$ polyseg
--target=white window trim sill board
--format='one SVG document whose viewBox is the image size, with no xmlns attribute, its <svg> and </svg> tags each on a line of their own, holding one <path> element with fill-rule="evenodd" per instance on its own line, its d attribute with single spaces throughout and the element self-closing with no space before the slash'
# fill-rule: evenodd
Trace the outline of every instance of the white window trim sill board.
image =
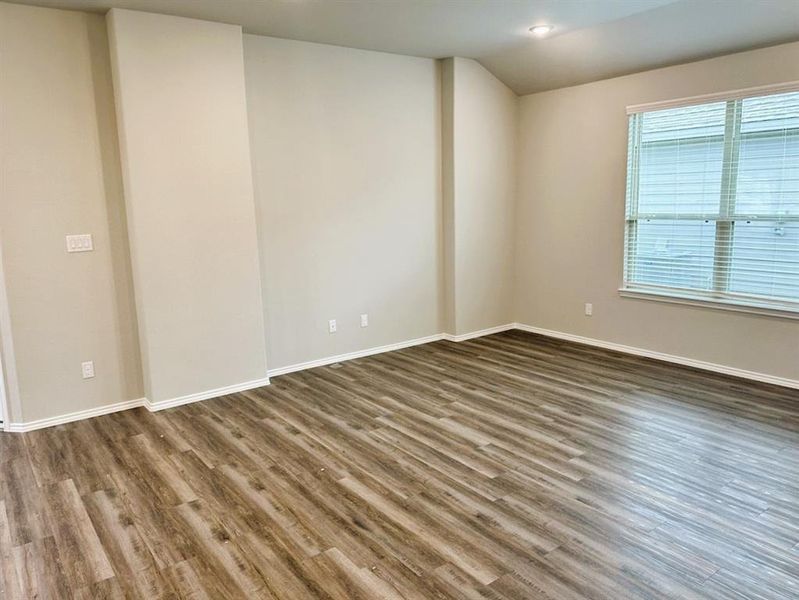
<svg viewBox="0 0 799 600">
<path fill-rule="evenodd" d="M 641 289 L 625 288 L 619 288 L 619 293 L 622 297 L 683 305 L 729 311 L 795 320 L 799 320 L 799 310 L 739 303 L 734 301 L 721 299 L 710 299 L 699 296 L 682 295 Z"/>
</svg>

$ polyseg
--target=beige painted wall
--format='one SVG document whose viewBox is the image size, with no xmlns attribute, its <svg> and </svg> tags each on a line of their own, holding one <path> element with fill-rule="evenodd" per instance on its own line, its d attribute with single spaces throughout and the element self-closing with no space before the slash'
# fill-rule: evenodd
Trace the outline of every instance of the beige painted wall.
<svg viewBox="0 0 799 600">
<path fill-rule="evenodd" d="M 523 97 L 520 103 L 519 201 L 517 217 L 516 320 L 533 326 L 570 333 L 792 379 L 799 380 L 799 321 L 683 306 L 619 297 L 617 290 L 622 282 L 624 211 L 627 140 L 626 105 L 657 101 L 795 80 L 799 80 L 799 44 L 789 44 Z M 584 302 L 594 303 L 594 317 L 584 317 Z"/>
<path fill-rule="evenodd" d="M 99 407 L 141 397 L 142 389 L 133 307 L 111 83 L 104 20 L 101 16 L 0 3 L 0 240 L 21 405 L 14 398 L 11 422 L 27 421 Z M 90 253 L 66 254 L 65 234 L 92 233 L 96 250 Z M 96 378 L 82 380 L 81 361 L 95 360 Z"/>
<path fill-rule="evenodd" d="M 439 333 L 439 297 L 441 241 L 439 91 L 436 62 L 430 60 L 247 35 L 244 39 L 249 119 L 258 215 L 270 369 Z M 359 314 L 369 313 L 369 328 L 360 328 Z M 337 319 L 338 333 L 328 334 L 328 319 Z"/>
<path fill-rule="evenodd" d="M 244 83 L 241 28 L 235 26 L 124 10 L 112 10 L 107 16 L 122 153 L 122 161 L 146 396 L 156 402 L 265 378 L 266 374 L 264 331 Z"/>
<path fill-rule="evenodd" d="M 514 223 L 516 176 L 517 99 L 514 93 L 473 59 L 446 59 L 443 66 L 445 139 L 443 153 L 445 234 L 445 267 L 448 332 L 463 334 L 513 322 Z"/>
</svg>

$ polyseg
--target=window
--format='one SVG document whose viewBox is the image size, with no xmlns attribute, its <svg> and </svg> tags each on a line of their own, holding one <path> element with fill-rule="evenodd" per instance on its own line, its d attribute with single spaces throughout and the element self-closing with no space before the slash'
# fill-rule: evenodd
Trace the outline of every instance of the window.
<svg viewBox="0 0 799 600">
<path fill-rule="evenodd" d="M 630 115 L 626 219 L 625 279 L 622 292 L 636 292 L 744 307 L 799 312 L 799 91 L 729 99 L 679 107 L 635 112 Z"/>
</svg>

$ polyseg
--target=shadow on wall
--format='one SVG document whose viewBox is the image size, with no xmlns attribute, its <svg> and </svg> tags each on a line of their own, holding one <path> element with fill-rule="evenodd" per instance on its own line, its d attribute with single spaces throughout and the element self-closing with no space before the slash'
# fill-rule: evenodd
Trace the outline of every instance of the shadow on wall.
<svg viewBox="0 0 799 600">
<path fill-rule="evenodd" d="M 119 371 L 123 378 L 122 385 L 127 398 L 137 398 L 143 396 L 143 379 L 131 263 L 130 249 L 125 209 L 118 135 L 109 58 L 107 30 L 104 22 L 89 20 L 87 32 L 91 58 L 91 66 L 100 152 L 109 234 L 109 245 L 112 264 L 116 320 L 119 327 Z"/>
</svg>

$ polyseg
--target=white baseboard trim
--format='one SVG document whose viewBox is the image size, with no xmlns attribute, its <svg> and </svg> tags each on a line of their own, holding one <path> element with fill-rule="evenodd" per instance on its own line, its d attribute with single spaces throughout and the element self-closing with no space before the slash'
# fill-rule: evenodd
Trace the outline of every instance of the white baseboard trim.
<svg viewBox="0 0 799 600">
<path fill-rule="evenodd" d="M 200 401 L 264 386 L 269 384 L 269 377 L 246 382 L 156 402 L 152 402 L 146 398 L 141 398 L 56 416 L 34 421 L 19 423 L 6 423 L 5 432 L 12 432 L 21 433 L 87 419 L 139 407 L 143 407 L 152 412 Z"/>
<path fill-rule="evenodd" d="M 268 375 L 267 377 L 232 385 L 169 399 L 154 402 L 145 398 L 143 405 L 151 412 L 155 412 L 192 403 L 227 395 L 269 385 L 270 381 Z"/>
<path fill-rule="evenodd" d="M 458 335 L 446 333 L 441 334 L 441 338 L 448 341 L 457 342 L 461 342 L 475 338 L 498 333 L 516 328 L 517 323 L 510 323 L 502 325 Z"/>
<path fill-rule="evenodd" d="M 153 412 L 260 387 L 270 385 L 270 378 L 298 371 L 442 340 L 460 342 L 513 329 L 520 330 L 549 337 L 682 365 L 718 373 L 795 389 L 799 389 L 799 381 L 659 352 L 532 326 L 519 323 L 512 323 L 460 335 L 438 334 L 328 357 L 269 370 L 267 377 L 242 383 L 170 399 L 155 402 L 142 398 L 24 423 L 5 423 L 5 432 L 26 432 L 112 413 L 142 406 Z"/>
<path fill-rule="evenodd" d="M 38 420 L 21 423 L 8 423 L 6 427 L 6 432 L 26 432 L 72 422 L 91 418 L 142 406 L 146 403 L 144 398 L 140 398 L 99 407 Z"/>
<path fill-rule="evenodd" d="M 460 335 L 455 335 L 447 333 L 442 333 L 366 349 L 295 364 L 268 370 L 269 377 L 274 377 L 294 372 L 332 364 L 392 351 L 442 340 L 460 342 L 513 329 L 517 326 L 516 322 L 501 325 Z"/>
<path fill-rule="evenodd" d="M 336 355 L 268 370 L 269 377 L 274 377 L 294 372 L 337 363 L 368 356 L 392 351 L 437 341 L 443 340 L 443 334 L 434 334 L 434 335 L 366 349 L 338 355 Z"/>
<path fill-rule="evenodd" d="M 792 379 L 756 372 L 689 358 L 606 341 L 517 323 L 515 327 L 520 330 L 568 341 L 653 359 L 682 365 L 713 372 L 790 388 L 799 389 L 799 380 Z"/>
<path fill-rule="evenodd" d="M 5 423 L 5 432 L 26 432 L 139 407 L 144 407 L 153 413 L 158 411 L 225 395 L 249 390 L 271 384 L 269 378 L 289 373 L 410 347 L 446 339 L 451 341 L 458 342 L 508 330 L 514 328 L 516 324 L 508 324 L 456 336 L 448 334 L 438 334 L 328 357 L 269 370 L 267 377 L 242 383 L 178 397 L 154 402 L 146 398 L 141 398 L 39 420 L 21 423 Z"/>
</svg>

